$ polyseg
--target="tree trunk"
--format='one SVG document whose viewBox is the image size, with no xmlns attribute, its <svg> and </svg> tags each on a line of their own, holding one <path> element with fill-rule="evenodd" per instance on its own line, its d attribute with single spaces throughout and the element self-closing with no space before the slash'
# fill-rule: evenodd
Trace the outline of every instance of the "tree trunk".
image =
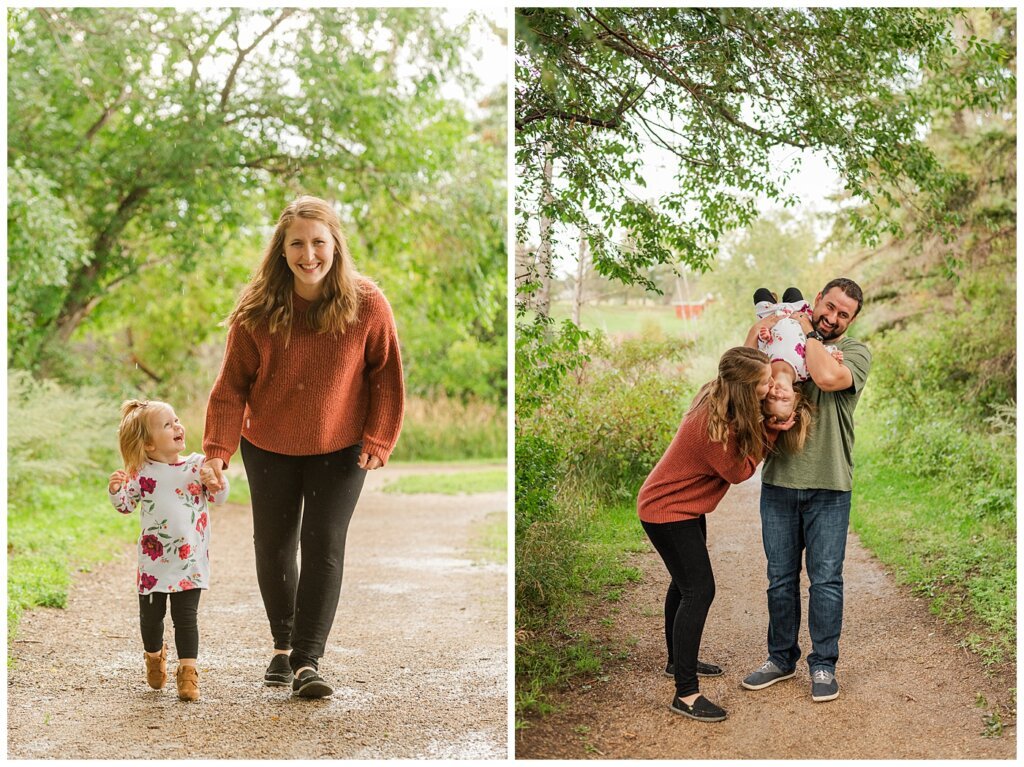
<svg viewBox="0 0 1024 767">
<path fill-rule="evenodd" d="M 552 270 L 552 251 L 550 238 L 551 220 L 542 210 L 540 220 L 540 242 L 536 256 L 536 267 L 537 277 L 540 285 L 535 295 L 534 307 L 537 313 L 546 317 L 550 315 L 550 294 Z M 544 148 L 545 159 L 544 168 L 544 182 L 542 194 L 542 207 L 550 204 L 554 199 L 551 191 L 553 171 L 553 164 L 550 158 L 551 145 L 547 144 Z"/>
<path fill-rule="evenodd" d="M 102 297 L 99 293 L 99 285 L 106 272 L 115 253 L 118 239 L 136 212 L 138 207 L 150 191 L 149 187 L 139 186 L 132 189 L 120 202 L 117 210 L 105 229 L 97 234 L 93 242 L 93 259 L 74 274 L 66 299 L 56 322 L 58 339 L 63 343 L 67 342 L 77 327 L 95 306 Z"/>
<path fill-rule="evenodd" d="M 588 272 L 589 262 L 589 254 L 588 239 L 586 233 L 581 231 L 581 235 L 574 293 L 572 319 L 574 324 L 579 327 L 581 323 L 581 312 L 583 301 L 585 280 Z"/>
</svg>

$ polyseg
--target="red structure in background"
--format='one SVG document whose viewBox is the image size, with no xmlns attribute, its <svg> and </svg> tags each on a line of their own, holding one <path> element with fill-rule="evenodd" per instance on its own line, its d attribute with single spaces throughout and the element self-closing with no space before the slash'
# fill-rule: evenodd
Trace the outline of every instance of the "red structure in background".
<svg viewBox="0 0 1024 767">
<path fill-rule="evenodd" d="M 703 301 L 698 303 L 691 302 L 674 304 L 675 310 L 675 316 L 679 319 L 692 319 L 698 317 L 703 311 L 707 301 Z"/>
</svg>

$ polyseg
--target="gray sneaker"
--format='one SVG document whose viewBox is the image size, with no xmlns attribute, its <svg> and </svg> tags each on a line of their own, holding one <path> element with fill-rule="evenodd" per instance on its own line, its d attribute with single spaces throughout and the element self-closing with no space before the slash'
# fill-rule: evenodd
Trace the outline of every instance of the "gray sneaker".
<svg viewBox="0 0 1024 767">
<path fill-rule="evenodd" d="M 834 674 L 826 669 L 818 669 L 813 672 L 812 677 L 811 689 L 813 701 L 818 702 L 830 701 L 838 697 L 839 693 L 839 687 Z"/>
<path fill-rule="evenodd" d="M 758 690 L 763 689 L 779 681 L 791 678 L 795 675 L 795 670 L 783 671 L 776 666 L 773 661 L 769 659 L 764 662 L 758 669 L 747 676 L 741 683 L 744 688 L 751 690 Z"/>
</svg>

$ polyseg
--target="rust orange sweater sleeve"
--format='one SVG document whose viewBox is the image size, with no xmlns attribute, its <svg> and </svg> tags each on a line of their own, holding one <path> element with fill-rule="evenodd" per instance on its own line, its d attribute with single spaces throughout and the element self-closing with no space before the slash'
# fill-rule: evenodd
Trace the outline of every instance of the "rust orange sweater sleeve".
<svg viewBox="0 0 1024 767">
<path fill-rule="evenodd" d="M 397 443 L 403 421 L 404 407 L 404 386 L 402 365 L 396 327 L 392 310 L 383 293 L 375 291 L 368 296 L 366 309 L 370 314 L 365 350 L 366 374 L 369 386 L 369 400 L 366 420 L 363 433 L 363 451 L 376 456 L 386 463 Z"/>
<path fill-rule="evenodd" d="M 237 323 L 229 328 L 223 362 L 208 399 L 203 442 L 203 451 L 207 459 L 221 458 L 226 468 L 231 457 L 238 448 L 247 401 L 252 383 L 259 371 L 260 359 L 258 347 L 249 331 Z"/>
</svg>

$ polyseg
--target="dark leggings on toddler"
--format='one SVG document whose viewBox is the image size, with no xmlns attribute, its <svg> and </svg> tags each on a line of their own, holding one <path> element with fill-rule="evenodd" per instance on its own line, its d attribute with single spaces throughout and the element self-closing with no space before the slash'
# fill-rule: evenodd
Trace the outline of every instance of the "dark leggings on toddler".
<svg viewBox="0 0 1024 767">
<path fill-rule="evenodd" d="M 290 663 L 293 671 L 305 666 L 317 669 L 331 629 L 340 597 L 347 531 L 367 472 L 357 465 L 362 448 L 359 444 L 328 454 L 301 456 L 289 456 L 264 450 L 241 438 L 241 452 L 251 493 L 257 578 L 276 649 L 291 650 Z M 296 556 L 301 546 L 301 572 Z"/>
<path fill-rule="evenodd" d="M 696 668 L 699 648 L 705 622 L 715 594 L 715 582 L 706 545 L 706 523 L 703 515 L 699 518 L 659 524 L 642 522 L 642 526 L 664 562 L 672 580 L 665 601 L 666 640 L 668 644 L 670 662 L 674 663 L 676 695 L 682 697 L 699 692 Z"/>
<path fill-rule="evenodd" d="M 197 614 L 202 589 L 191 589 L 174 593 L 154 592 L 139 596 L 140 624 L 144 648 L 148 653 L 159 653 L 163 647 L 164 621 L 168 596 L 170 599 L 170 609 L 174 630 L 176 654 L 178 658 L 198 658 L 199 636 Z"/>
</svg>

